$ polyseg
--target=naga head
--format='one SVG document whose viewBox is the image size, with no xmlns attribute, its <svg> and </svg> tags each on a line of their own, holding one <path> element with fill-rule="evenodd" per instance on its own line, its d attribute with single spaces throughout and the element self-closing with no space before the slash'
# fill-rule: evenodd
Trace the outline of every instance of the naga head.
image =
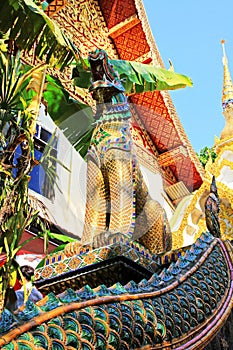
<svg viewBox="0 0 233 350">
<path fill-rule="evenodd" d="M 92 83 L 89 90 L 92 94 L 93 98 L 99 102 L 109 102 L 113 96 L 119 93 L 123 93 L 125 90 L 120 80 L 118 73 L 114 70 L 112 65 L 109 63 L 107 53 L 103 50 L 98 50 L 98 49 L 94 52 L 89 53 L 88 60 L 91 68 L 92 78 Z"/>
</svg>

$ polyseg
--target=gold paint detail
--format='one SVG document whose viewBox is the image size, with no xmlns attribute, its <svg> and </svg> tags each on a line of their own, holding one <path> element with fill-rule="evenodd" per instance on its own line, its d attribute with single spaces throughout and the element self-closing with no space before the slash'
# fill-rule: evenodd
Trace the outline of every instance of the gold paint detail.
<svg viewBox="0 0 233 350">
<path fill-rule="evenodd" d="M 66 6 L 67 2 L 67 0 L 53 0 L 49 5 L 45 12 L 49 17 L 52 17 L 53 16 L 60 10 L 64 7 Z"/>
<path fill-rule="evenodd" d="M 108 52 L 109 57 L 113 58 L 117 58 L 117 54 L 113 44 L 111 40 L 108 36 L 109 33 L 97 0 L 79 0 L 78 2 L 75 0 L 68 0 L 66 7 L 61 10 L 58 14 L 54 16 L 54 19 L 61 28 L 63 28 L 64 33 L 69 36 L 76 46 L 80 48 L 80 51 L 83 56 L 87 56 L 89 52 L 94 50 L 97 48 L 105 50 Z"/>
<path fill-rule="evenodd" d="M 108 30 L 97 0 L 79 0 L 78 2 L 75 0 L 67 0 L 66 5 L 53 14 L 53 21 L 62 29 L 64 33 L 79 49 L 82 56 L 87 57 L 88 53 L 96 48 L 103 49 L 108 52 L 109 57 L 117 59 L 118 57 L 112 40 L 108 36 Z M 73 82 L 70 77 L 72 76 L 71 67 L 66 67 L 63 72 L 53 69 L 48 70 L 48 73 L 56 77 L 58 77 L 65 88 L 73 98 L 90 106 L 95 107 L 95 103 L 87 89 L 82 89 L 73 85 Z M 35 58 L 33 49 L 32 51 L 26 53 L 23 57 L 25 63 L 34 65 L 38 63 Z"/>
<path fill-rule="evenodd" d="M 195 234 L 192 240 L 196 240 L 203 232 L 207 230 L 205 221 L 204 208 L 205 202 L 209 192 L 212 176 L 213 175 L 215 176 L 220 200 L 220 208 L 219 219 L 221 234 L 221 238 L 224 240 L 228 239 L 233 240 L 233 190 L 221 181 L 218 181 L 218 177 L 222 176 L 223 168 L 227 168 L 233 172 L 233 162 L 225 157 L 229 156 L 229 152 L 233 154 L 233 139 L 226 139 L 224 140 L 219 140 L 215 146 L 215 150 L 218 156 L 214 164 L 210 159 L 206 166 L 206 176 L 201 187 L 195 193 L 190 203 L 187 208 L 177 232 L 173 232 L 173 248 L 177 248 L 182 241 L 180 237 L 184 237 L 184 234 L 188 234 L 190 225 L 195 229 Z"/>
<path fill-rule="evenodd" d="M 185 197 L 186 196 L 191 194 L 185 185 L 182 181 L 180 181 L 173 185 L 169 186 L 166 187 L 166 192 L 172 200 L 174 200 Z"/>
<path fill-rule="evenodd" d="M 151 51 L 148 52 L 136 58 L 138 59 L 134 60 L 141 63 L 147 62 L 152 60 L 152 55 Z"/>
<path fill-rule="evenodd" d="M 95 247 L 108 244 L 112 237 L 125 237 L 129 240 L 137 240 L 153 253 L 163 252 L 171 249 L 171 234 L 170 229 L 165 211 L 159 203 L 151 198 L 139 167 L 133 146 L 131 142 L 131 137 L 128 120 L 114 121 L 104 123 L 97 127 L 94 131 L 88 158 L 87 185 L 87 195 L 85 221 L 84 229 L 82 239 L 82 244 L 90 244 Z M 124 147 L 118 142 L 122 137 L 124 129 Z"/>
<path fill-rule="evenodd" d="M 157 160 L 156 156 L 151 153 L 150 151 L 136 143 L 135 146 L 136 155 L 139 162 L 141 164 L 154 173 L 159 173 L 162 177 L 162 172 Z"/>
<path fill-rule="evenodd" d="M 152 58 L 153 65 L 165 68 L 164 64 L 161 57 L 157 46 L 154 39 L 149 23 L 144 6 L 142 0 L 135 0 L 135 4 L 138 14 L 139 18 L 141 21 L 143 30 L 146 36 L 146 38 L 151 50 Z"/>
<path fill-rule="evenodd" d="M 205 171 L 200 162 L 187 136 L 175 109 L 174 105 L 168 91 L 161 91 L 161 94 L 163 98 L 165 105 L 167 108 L 170 116 L 174 124 L 175 129 L 176 129 L 181 140 L 182 144 L 187 150 L 188 156 L 191 160 L 195 166 L 201 178 L 204 179 L 205 173 Z"/>
<path fill-rule="evenodd" d="M 228 60 L 226 54 L 225 48 L 224 41 L 222 41 L 223 55 L 223 60 L 222 58 L 223 63 L 224 73 L 223 82 L 222 99 L 222 103 L 223 105 L 229 103 L 230 99 L 232 102 L 230 103 L 233 103 L 233 85 L 232 80 L 228 66 Z"/>
<path fill-rule="evenodd" d="M 130 29 L 139 23 L 140 21 L 137 16 L 137 14 L 135 14 L 131 16 L 113 27 L 109 29 L 109 35 L 114 38 L 120 35 L 126 31 Z"/>
<path fill-rule="evenodd" d="M 222 140 L 224 141 L 228 139 L 232 138 L 233 132 L 233 100 L 232 98 L 232 102 L 227 104 L 225 110 L 224 108 L 223 113 L 225 120 L 225 125 L 221 133 L 220 138 L 221 142 Z"/>
<path fill-rule="evenodd" d="M 182 145 L 175 148 L 163 153 L 164 154 L 159 155 L 158 159 L 160 166 L 168 166 L 174 163 L 177 157 L 182 156 L 188 157 L 187 150 L 183 145 L 182 147 Z"/>
<path fill-rule="evenodd" d="M 178 231 L 173 231 L 172 234 L 172 250 L 179 249 L 177 248 L 183 247 L 184 244 L 183 235 L 181 231 L 182 230 L 176 230 Z"/>
</svg>

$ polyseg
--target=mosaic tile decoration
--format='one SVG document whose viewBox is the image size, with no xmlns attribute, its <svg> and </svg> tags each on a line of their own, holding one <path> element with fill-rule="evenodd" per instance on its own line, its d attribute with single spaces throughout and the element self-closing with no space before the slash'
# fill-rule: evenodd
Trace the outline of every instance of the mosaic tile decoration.
<svg viewBox="0 0 233 350">
<path fill-rule="evenodd" d="M 224 242 L 208 234 L 203 234 L 175 263 L 171 263 L 158 274 L 154 273 L 149 279 L 144 279 L 137 283 L 132 280 L 125 285 L 117 283 L 108 288 L 103 284 L 92 290 L 88 285 L 78 290 L 67 289 L 64 293 L 56 294 L 50 293 L 38 303 L 27 302 L 25 308 L 19 311 L 16 319 L 9 311 L 3 314 L 0 324 L 0 346 L 2 350 L 17 349 L 64 349 L 68 350 L 79 349 L 102 350 L 163 349 L 202 349 L 207 346 L 226 324 L 232 309 L 233 301 L 233 280 L 232 271 L 233 253 L 232 246 L 229 241 Z"/>
</svg>

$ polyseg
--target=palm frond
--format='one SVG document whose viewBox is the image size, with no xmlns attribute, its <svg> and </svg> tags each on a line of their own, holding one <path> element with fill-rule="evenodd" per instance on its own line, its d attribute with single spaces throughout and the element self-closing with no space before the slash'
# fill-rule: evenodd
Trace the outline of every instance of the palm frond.
<svg viewBox="0 0 233 350">
<path fill-rule="evenodd" d="M 0 31 L 6 34 L 9 30 L 9 39 L 15 41 L 19 50 L 30 50 L 36 42 L 36 50 L 35 52 L 38 58 L 42 59 L 46 59 L 46 62 L 54 63 L 62 69 L 64 67 L 72 60 L 76 60 L 76 56 L 79 52 L 72 42 L 63 33 L 57 25 L 31 0 L 5 0 L 0 2 Z"/>
</svg>

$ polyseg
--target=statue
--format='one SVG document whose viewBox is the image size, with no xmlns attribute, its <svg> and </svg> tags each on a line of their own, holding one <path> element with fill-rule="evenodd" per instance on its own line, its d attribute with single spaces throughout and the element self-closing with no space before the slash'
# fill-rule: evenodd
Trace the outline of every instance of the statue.
<svg viewBox="0 0 233 350">
<path fill-rule="evenodd" d="M 153 252 L 159 252 L 171 250 L 171 232 L 165 212 L 159 203 L 150 197 L 139 167 L 133 145 L 130 132 L 130 122 L 131 114 L 124 88 L 117 73 L 108 62 L 107 53 L 101 49 L 88 55 L 93 79 L 90 89 L 92 96 L 96 101 L 96 126 L 93 133 L 87 157 L 88 166 L 87 175 L 87 197 L 84 230 L 81 243 L 97 247 L 108 244 L 118 239 L 137 240 Z"/>
<path fill-rule="evenodd" d="M 205 209 L 206 225 L 211 234 L 215 237 L 216 237 L 220 238 L 221 234 L 220 233 L 220 226 L 218 218 L 218 216 L 220 209 L 220 203 L 217 189 L 215 180 L 215 176 L 213 176 L 212 181 L 210 188 L 210 193 L 206 200 L 205 205 Z"/>
</svg>

